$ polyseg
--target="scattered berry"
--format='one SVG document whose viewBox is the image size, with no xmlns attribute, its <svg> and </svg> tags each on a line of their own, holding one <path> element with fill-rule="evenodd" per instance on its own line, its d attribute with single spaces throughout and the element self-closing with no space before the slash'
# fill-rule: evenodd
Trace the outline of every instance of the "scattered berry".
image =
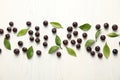
<svg viewBox="0 0 120 80">
<path fill-rule="evenodd" d="M 22 47 L 23 46 L 23 42 L 22 41 L 18 41 L 18 46 Z"/>
<path fill-rule="evenodd" d="M 118 50 L 117 49 L 113 49 L 112 51 L 114 55 L 117 55 L 118 54 Z"/>
<path fill-rule="evenodd" d="M 46 19 L 43 23 L 44 26 L 48 26 L 48 21 Z"/>
<path fill-rule="evenodd" d="M 31 30 L 29 30 L 28 33 L 29 35 L 33 35 L 33 31 Z"/>
<path fill-rule="evenodd" d="M 71 44 L 74 45 L 76 44 L 76 41 L 75 40 L 71 40 Z"/>
<path fill-rule="evenodd" d="M 104 25 L 103 25 L 105 29 L 108 29 L 109 28 L 109 24 L 108 23 L 104 23 Z"/>
<path fill-rule="evenodd" d="M 83 33 L 82 35 L 84 39 L 87 38 L 87 33 Z"/>
<path fill-rule="evenodd" d="M 10 39 L 10 34 L 6 34 L 5 37 L 6 39 Z"/>
<path fill-rule="evenodd" d="M 10 32 L 11 32 L 11 27 L 7 27 L 7 31 Z"/>
<path fill-rule="evenodd" d="M 105 41 L 106 38 L 105 35 L 101 35 L 100 38 L 102 41 Z"/>
<path fill-rule="evenodd" d="M 23 52 L 27 52 L 27 48 L 25 47 L 23 47 L 22 50 Z"/>
<path fill-rule="evenodd" d="M 67 26 L 67 31 L 70 32 L 74 31 L 73 30 L 73 29 L 70 25 L 68 28 Z"/>
<path fill-rule="evenodd" d="M 117 31 L 118 27 L 115 23 L 113 26 L 112 24 L 112 27 L 113 31 Z"/>
<path fill-rule="evenodd" d="M 40 39 L 37 37 L 35 40 L 36 43 L 40 43 Z"/>
<path fill-rule="evenodd" d="M 19 55 L 20 52 L 18 48 L 16 48 L 15 50 L 14 48 L 14 53 L 15 55 Z"/>
<path fill-rule="evenodd" d="M 70 40 L 72 36 L 69 32 L 67 35 L 68 40 L 69 38 Z"/>
<path fill-rule="evenodd" d="M 56 28 L 52 28 L 52 32 L 54 35 L 57 31 Z"/>
<path fill-rule="evenodd" d="M 30 21 L 27 21 L 26 24 L 29 28 L 32 24 Z"/>
<path fill-rule="evenodd" d="M 101 58 L 103 57 L 103 54 L 102 53 L 98 53 L 98 58 L 102 59 Z"/>
<path fill-rule="evenodd" d="M 88 52 L 91 52 L 92 48 L 88 46 L 86 49 Z"/>
<path fill-rule="evenodd" d="M 79 35 L 78 34 L 78 31 L 74 31 L 73 34 L 75 36 Z"/>
<path fill-rule="evenodd" d="M 39 26 L 35 26 L 35 30 L 38 31 L 39 31 Z"/>
<path fill-rule="evenodd" d="M 48 43 L 47 45 L 47 42 L 43 42 L 43 46 L 46 47 L 47 47 Z"/>
<path fill-rule="evenodd" d="M 57 52 L 56 54 L 59 59 L 61 56 L 61 52 Z"/>
<path fill-rule="evenodd" d="M 39 50 L 37 50 L 36 53 L 38 56 L 41 56 L 41 51 Z"/>
<path fill-rule="evenodd" d="M 65 45 L 68 45 L 68 40 L 63 40 L 63 44 Z"/>
<path fill-rule="evenodd" d="M 95 51 L 99 52 L 100 51 L 100 47 L 98 46 L 96 46 L 95 49 Z"/>
<path fill-rule="evenodd" d="M 73 22 L 72 24 L 75 29 L 78 25 L 78 23 L 77 22 Z"/>
<path fill-rule="evenodd" d="M 96 28 L 98 31 L 101 27 L 101 25 L 99 24 L 98 25 L 97 23 Z"/>
<path fill-rule="evenodd" d="M 13 30 L 14 34 L 15 33 L 17 32 L 17 28 L 14 27 Z"/>
<path fill-rule="evenodd" d="M 13 27 L 14 25 L 14 24 L 11 20 L 9 23 L 9 26 Z"/>
</svg>

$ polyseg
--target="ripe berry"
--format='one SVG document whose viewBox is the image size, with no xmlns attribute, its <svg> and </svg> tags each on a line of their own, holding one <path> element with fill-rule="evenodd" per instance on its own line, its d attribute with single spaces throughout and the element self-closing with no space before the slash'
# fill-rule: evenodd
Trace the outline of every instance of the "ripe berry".
<svg viewBox="0 0 120 80">
<path fill-rule="evenodd" d="M 68 40 L 63 40 L 63 44 L 65 45 L 68 45 Z"/>
<path fill-rule="evenodd" d="M 78 25 L 78 23 L 77 22 L 73 22 L 72 24 L 75 29 Z"/>
<path fill-rule="evenodd" d="M 56 54 L 59 59 L 61 56 L 61 52 L 57 52 Z"/>
<path fill-rule="evenodd" d="M 118 50 L 117 49 L 113 49 L 112 51 L 114 55 L 117 55 L 118 54 Z"/>
</svg>

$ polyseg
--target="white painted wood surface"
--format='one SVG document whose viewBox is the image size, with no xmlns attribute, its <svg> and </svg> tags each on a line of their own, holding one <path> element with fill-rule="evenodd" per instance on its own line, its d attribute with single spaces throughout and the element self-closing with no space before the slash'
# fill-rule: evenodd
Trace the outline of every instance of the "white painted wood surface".
<svg viewBox="0 0 120 80">
<path fill-rule="evenodd" d="M 16 57 L 13 53 L 13 49 L 17 47 L 18 47 L 17 42 L 19 40 L 24 40 L 24 46 L 28 47 L 31 45 L 28 39 L 28 35 L 18 38 L 12 33 L 11 36 L 12 51 L 6 50 L 3 45 L 3 36 L 0 36 L 0 46 L 3 50 L 2 54 L 0 54 L 0 80 L 120 80 L 120 47 L 118 43 L 120 39 L 118 38 L 112 39 L 107 37 L 107 41 L 111 49 L 116 48 L 119 50 L 119 54 L 115 57 L 111 52 L 111 54 L 108 60 L 103 57 L 103 59 L 101 60 L 97 58 L 97 55 L 93 58 L 85 51 L 84 44 L 85 41 L 83 41 L 81 50 L 80 51 L 76 51 L 77 53 L 77 58 L 72 57 L 68 55 L 65 49 L 65 47 L 62 51 L 61 49 L 62 55 L 61 59 L 58 59 L 55 54 L 51 55 L 48 54 L 48 50 L 50 46 L 54 44 L 54 37 L 51 33 L 51 28 L 53 28 L 49 25 L 46 29 L 42 25 L 43 20 L 53 21 L 57 21 L 61 23 L 64 27 L 64 29 L 59 29 L 57 34 L 61 37 L 62 40 L 66 38 L 66 27 L 71 25 L 73 21 L 77 21 L 80 25 L 87 22 L 91 24 L 93 28 L 87 33 L 89 34 L 88 38 L 94 38 L 95 33 L 95 29 L 94 26 L 98 23 L 102 25 L 103 25 L 103 23 L 107 22 L 111 25 L 115 23 L 119 25 L 120 27 L 120 0 L 0 0 L 0 28 L 4 28 L 4 29 L 9 26 L 9 24 L 8 26 L 9 21 L 14 21 L 15 25 L 13 25 L 19 29 L 25 28 L 26 26 L 25 24 L 28 19 L 32 22 L 32 27 L 30 28 L 34 30 L 34 26 L 38 25 L 40 26 L 41 34 L 41 41 L 40 45 L 36 45 L 35 43 L 31 43 L 34 47 L 34 51 L 38 49 L 42 50 L 42 55 L 40 58 L 34 53 L 33 59 L 29 60 L 27 59 L 25 54 L 23 54 L 21 50 L 20 56 Z M 47 49 L 44 49 L 42 46 L 43 38 L 43 34 L 49 34 L 49 45 Z M 104 29 L 102 34 L 105 34 L 112 31 L 112 30 L 110 25 L 109 31 L 106 31 Z M 101 45 L 99 46 L 103 47 L 104 43 L 102 43 L 99 39 L 96 45 Z M 79 33 L 79 37 L 81 37 L 82 31 L 78 29 Z"/>
</svg>

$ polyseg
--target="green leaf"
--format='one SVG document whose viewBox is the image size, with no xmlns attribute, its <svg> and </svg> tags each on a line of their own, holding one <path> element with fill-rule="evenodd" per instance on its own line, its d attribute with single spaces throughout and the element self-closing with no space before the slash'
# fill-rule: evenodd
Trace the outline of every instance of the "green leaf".
<svg viewBox="0 0 120 80">
<path fill-rule="evenodd" d="M 49 50 L 49 54 L 51 54 L 57 51 L 59 48 L 58 46 L 51 46 L 51 48 Z"/>
<path fill-rule="evenodd" d="M 97 42 L 97 39 L 99 36 L 101 32 L 101 30 L 97 30 L 96 35 L 95 33 L 95 38 Z"/>
<path fill-rule="evenodd" d="M 32 58 L 34 51 L 32 46 L 28 48 L 27 53 L 27 58 L 30 59 Z"/>
<path fill-rule="evenodd" d="M 86 41 L 85 46 L 87 47 L 93 45 L 95 42 L 95 40 L 90 39 Z"/>
<path fill-rule="evenodd" d="M 116 37 L 120 36 L 120 34 L 118 34 L 113 32 L 106 35 L 108 35 L 108 36 L 113 38 Z"/>
<path fill-rule="evenodd" d="M 76 57 L 76 53 L 72 48 L 66 47 L 68 54 L 72 56 Z"/>
<path fill-rule="evenodd" d="M 84 31 L 88 31 L 91 27 L 91 25 L 87 23 L 82 25 L 79 27 L 79 28 Z"/>
<path fill-rule="evenodd" d="M 50 22 L 51 25 L 56 28 L 63 28 L 61 24 L 57 22 Z"/>
<path fill-rule="evenodd" d="M 103 48 L 103 52 L 106 59 L 107 58 L 108 59 L 110 55 L 110 49 L 107 43 L 106 42 Z"/>
<path fill-rule="evenodd" d="M 57 35 L 56 34 L 55 41 L 56 45 L 58 45 L 61 49 L 61 40 L 59 36 Z"/>
<path fill-rule="evenodd" d="M 28 32 L 28 28 L 26 29 L 21 29 L 18 33 L 17 35 L 18 37 L 23 36 Z"/>
<path fill-rule="evenodd" d="M 11 50 L 11 45 L 9 41 L 9 39 L 8 41 L 5 37 L 4 40 L 4 45 L 6 49 Z"/>
</svg>

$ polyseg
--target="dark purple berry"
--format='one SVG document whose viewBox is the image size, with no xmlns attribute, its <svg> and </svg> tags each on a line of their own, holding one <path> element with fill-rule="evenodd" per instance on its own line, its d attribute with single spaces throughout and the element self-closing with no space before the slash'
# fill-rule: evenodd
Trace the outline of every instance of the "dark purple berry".
<svg viewBox="0 0 120 80">
<path fill-rule="evenodd" d="M 92 48 L 88 46 L 87 48 L 86 46 L 86 50 L 89 52 L 91 52 Z"/>
<path fill-rule="evenodd" d="M 23 42 L 22 41 L 18 41 L 18 46 L 22 47 L 23 46 Z"/>
<path fill-rule="evenodd" d="M 11 27 L 7 27 L 7 31 L 10 32 L 11 32 Z"/>
<path fill-rule="evenodd" d="M 4 31 L 3 29 L 0 29 L 0 33 L 1 35 L 5 32 Z"/>
<path fill-rule="evenodd" d="M 74 45 L 76 44 L 76 41 L 75 40 L 71 40 L 71 44 Z"/>
<path fill-rule="evenodd" d="M 77 22 L 73 22 L 72 24 L 75 29 L 78 25 L 78 23 Z"/>
<path fill-rule="evenodd" d="M 87 33 L 83 33 L 82 35 L 84 39 L 87 38 Z"/>
<path fill-rule="evenodd" d="M 118 54 L 118 50 L 117 49 L 113 49 L 112 51 L 114 55 L 117 55 Z"/>
<path fill-rule="evenodd" d="M 48 36 L 46 35 L 44 35 L 44 40 L 48 40 Z"/>
<path fill-rule="evenodd" d="M 91 56 L 95 56 L 95 51 L 92 51 L 90 52 Z"/>
<path fill-rule="evenodd" d="M 15 50 L 14 48 L 14 53 L 15 55 L 19 55 L 20 52 L 18 48 L 16 48 Z"/>
<path fill-rule="evenodd" d="M 82 43 L 82 39 L 80 38 L 78 38 L 77 41 L 77 43 Z"/>
<path fill-rule="evenodd" d="M 41 51 L 39 50 L 37 50 L 36 53 L 38 56 L 41 56 Z"/>
<path fill-rule="evenodd" d="M 101 58 L 103 57 L 103 54 L 102 53 L 98 53 L 98 58 L 102 59 Z"/>
<path fill-rule="evenodd" d="M 119 26 L 115 24 L 113 25 L 112 26 L 113 31 L 117 31 L 118 27 Z"/>
<path fill-rule="evenodd" d="M 23 52 L 27 52 L 27 48 L 25 47 L 23 47 L 22 50 Z"/>
<path fill-rule="evenodd" d="M 67 31 L 70 32 L 74 31 L 73 30 L 73 29 L 70 25 L 68 28 L 67 26 Z"/>
<path fill-rule="evenodd" d="M 30 21 L 27 21 L 26 24 L 29 28 L 32 24 Z"/>
<path fill-rule="evenodd" d="M 29 41 L 34 41 L 34 37 L 32 36 L 31 35 L 29 39 L 31 40 Z"/>
<path fill-rule="evenodd" d="M 99 24 L 98 25 L 97 23 L 96 28 L 98 31 L 101 27 L 101 25 Z"/>
<path fill-rule="evenodd" d="M 35 40 L 36 43 L 40 43 L 40 39 L 37 37 Z"/>
<path fill-rule="evenodd" d="M 47 45 L 47 42 L 43 42 L 43 46 L 46 47 L 47 47 L 48 43 Z"/>
<path fill-rule="evenodd" d="M 33 31 L 31 30 L 29 30 L 28 33 L 29 35 L 33 35 Z"/>
<path fill-rule="evenodd" d="M 105 41 L 106 38 L 105 35 L 101 35 L 100 38 L 102 41 Z"/>
<path fill-rule="evenodd" d="M 2 49 L 0 47 L 0 55 L 2 53 Z"/>
<path fill-rule="evenodd" d="M 72 36 L 69 32 L 67 35 L 68 40 L 69 38 L 70 40 Z"/>
<path fill-rule="evenodd" d="M 59 59 L 61 56 L 61 52 L 57 52 L 56 54 Z"/>
<path fill-rule="evenodd" d="M 14 25 L 14 24 L 11 20 L 9 23 L 9 26 L 13 27 Z"/>
<path fill-rule="evenodd" d="M 57 31 L 57 29 L 56 28 L 52 28 L 52 32 L 54 35 Z"/>
<path fill-rule="evenodd" d="M 78 34 L 78 31 L 74 31 L 73 34 L 75 36 L 79 35 Z"/>
<path fill-rule="evenodd" d="M 43 20 L 43 25 L 46 26 L 48 26 L 48 21 L 46 19 L 44 22 Z"/>
<path fill-rule="evenodd" d="M 98 46 L 96 46 L 95 49 L 95 51 L 99 52 L 100 51 L 100 47 Z"/>
<path fill-rule="evenodd" d="M 109 24 L 108 23 L 104 23 L 104 25 L 103 25 L 105 29 L 108 29 L 109 28 Z"/>
<path fill-rule="evenodd" d="M 81 47 L 80 43 L 79 45 L 78 43 L 76 46 L 77 49 L 80 49 Z"/>
<path fill-rule="evenodd" d="M 10 39 L 10 34 L 6 34 L 5 37 L 6 39 Z"/>
<path fill-rule="evenodd" d="M 15 33 L 17 32 L 17 28 L 14 27 L 13 30 L 14 34 Z"/>
<path fill-rule="evenodd" d="M 39 31 L 39 26 L 35 26 L 35 30 L 38 31 Z"/>
<path fill-rule="evenodd" d="M 40 35 L 39 31 L 38 33 L 37 31 L 35 34 L 36 37 L 39 37 Z"/>
<path fill-rule="evenodd" d="M 68 45 L 68 40 L 63 40 L 63 44 L 65 45 Z"/>
</svg>

